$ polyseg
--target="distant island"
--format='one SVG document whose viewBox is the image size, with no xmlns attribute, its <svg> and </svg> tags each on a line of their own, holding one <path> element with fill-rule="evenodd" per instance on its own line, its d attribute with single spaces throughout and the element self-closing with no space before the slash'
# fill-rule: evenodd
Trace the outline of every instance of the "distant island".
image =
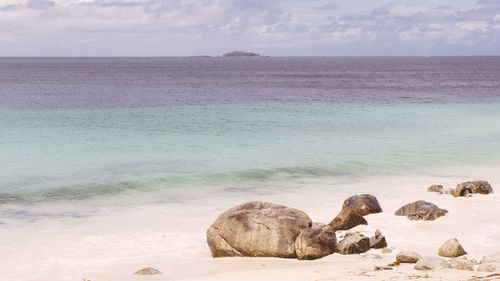
<svg viewBox="0 0 500 281">
<path fill-rule="evenodd" d="M 231 51 L 233 52 L 229 52 L 222 55 L 222 57 L 254 57 L 261 56 L 258 54 L 249 52 L 237 51 Z"/>
</svg>

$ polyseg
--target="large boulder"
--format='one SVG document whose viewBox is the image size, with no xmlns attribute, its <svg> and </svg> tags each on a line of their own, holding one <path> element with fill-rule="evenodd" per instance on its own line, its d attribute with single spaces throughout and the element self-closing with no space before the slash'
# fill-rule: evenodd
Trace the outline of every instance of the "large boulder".
<svg viewBox="0 0 500 281">
<path fill-rule="evenodd" d="M 424 257 L 420 259 L 419 259 L 417 263 L 415 264 L 414 269 L 419 270 L 431 270 L 437 268 L 449 268 L 451 267 L 449 263 L 445 259 L 438 257 Z"/>
<path fill-rule="evenodd" d="M 385 238 L 386 237 L 382 235 L 379 229 L 377 229 L 374 236 L 369 238 L 370 245 L 370 249 L 371 248 L 379 249 L 387 247 L 387 243 Z"/>
<path fill-rule="evenodd" d="M 256 257 L 272 257 L 309 259 L 317 258 L 334 252 L 336 239 L 334 230 L 328 225 L 313 223 L 309 217 L 304 212 L 281 205 L 263 202 L 249 202 L 230 209 L 220 215 L 207 231 L 207 241 L 213 257 L 241 256 Z"/>
<path fill-rule="evenodd" d="M 411 251 L 400 251 L 396 256 L 396 260 L 400 263 L 415 263 L 419 261 L 422 257 L 421 255 L 415 252 Z"/>
<path fill-rule="evenodd" d="M 360 215 L 356 213 L 347 211 L 341 211 L 329 224 L 335 231 L 338 230 L 348 230 L 356 226 L 361 224 L 366 225 L 367 221 Z"/>
<path fill-rule="evenodd" d="M 352 232 L 345 234 L 344 238 L 337 243 L 335 247 L 335 251 L 341 254 L 347 255 L 348 254 L 357 254 L 366 252 L 370 249 L 370 245 L 369 238 L 365 236 L 358 232 Z"/>
<path fill-rule="evenodd" d="M 458 184 L 453 193 L 453 197 L 466 196 L 472 193 L 486 194 L 493 193 L 493 190 L 490 184 L 486 181 L 479 180 L 481 181 L 472 181 L 464 182 L 460 184 Z"/>
<path fill-rule="evenodd" d="M 362 194 L 360 195 L 355 195 L 348 198 L 344 201 L 342 209 L 343 212 L 353 212 L 361 216 L 363 216 L 374 213 L 379 213 L 383 211 L 376 197 L 368 194 Z"/>
<path fill-rule="evenodd" d="M 334 253 L 336 241 L 336 237 L 335 230 L 331 226 L 318 223 L 313 223 L 313 227 L 304 229 L 298 236 L 295 242 L 295 247 L 297 258 L 303 260 L 310 260 L 320 258 Z"/>
<path fill-rule="evenodd" d="M 434 204 L 430 202 L 419 200 L 420 201 L 413 202 L 399 208 L 395 213 L 395 215 L 402 216 L 407 216 L 411 220 L 435 220 L 435 219 L 445 215 L 448 211 L 440 208 Z"/>
<path fill-rule="evenodd" d="M 456 238 L 452 238 L 444 243 L 439 249 L 438 251 L 438 255 L 444 257 L 452 257 L 452 258 L 461 256 L 466 254 L 466 252 Z"/>
</svg>

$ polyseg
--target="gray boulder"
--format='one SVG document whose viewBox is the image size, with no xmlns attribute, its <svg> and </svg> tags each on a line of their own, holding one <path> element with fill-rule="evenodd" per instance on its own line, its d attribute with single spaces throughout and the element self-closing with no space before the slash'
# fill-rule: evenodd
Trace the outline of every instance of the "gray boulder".
<svg viewBox="0 0 500 281">
<path fill-rule="evenodd" d="M 314 258 L 333 253 L 336 239 L 335 233 L 331 227 L 320 224 L 314 224 L 304 212 L 281 205 L 263 202 L 249 202 L 230 209 L 220 215 L 207 231 L 207 241 L 213 257 L 243 256 L 252 257 L 268 257 L 297 258 L 299 255 L 301 259 Z M 297 255 L 296 246 L 300 250 Z"/>
<path fill-rule="evenodd" d="M 437 257 L 424 257 L 420 259 L 419 259 L 417 263 L 415 264 L 414 269 L 419 270 L 430 270 L 438 268 L 448 268 L 452 267 L 450 265 L 445 259 Z"/>
<path fill-rule="evenodd" d="M 370 249 L 371 248 L 379 249 L 387 247 L 387 243 L 385 238 L 386 237 L 382 235 L 379 229 L 377 229 L 374 236 L 369 238 L 370 245 Z"/>
<path fill-rule="evenodd" d="M 453 193 L 453 196 L 456 197 L 462 196 L 466 196 L 473 193 L 484 194 L 488 194 L 493 193 L 493 190 L 490 184 L 486 181 L 485 181 L 479 180 L 481 181 L 472 181 L 464 182 L 460 184 L 458 184 Z"/>
<path fill-rule="evenodd" d="M 352 196 L 345 200 L 343 204 L 342 211 L 346 212 L 353 212 L 361 216 L 363 216 L 374 213 L 379 213 L 383 211 L 376 197 L 368 194 L 362 194 L 360 195 L 356 195 Z"/>
<path fill-rule="evenodd" d="M 342 240 L 337 243 L 335 247 L 335 251 L 341 254 L 347 255 L 348 254 L 358 254 L 366 252 L 370 249 L 370 245 L 369 238 L 365 236 L 358 232 L 351 232 L 344 235 Z"/>
<path fill-rule="evenodd" d="M 411 220 L 435 220 L 435 219 L 445 215 L 448 211 L 440 208 L 436 205 L 430 202 L 419 200 L 401 207 L 395 213 L 395 215 L 402 216 L 407 216 Z"/>
<path fill-rule="evenodd" d="M 421 255 L 415 252 L 411 251 L 400 251 L 396 256 L 396 260 L 400 263 L 415 263 L 419 261 L 422 257 Z"/>
<path fill-rule="evenodd" d="M 464 249 L 460 244 L 456 238 L 452 238 L 444 243 L 439 249 L 438 251 L 438 255 L 444 257 L 458 257 L 463 255 L 467 253 L 465 251 Z"/>
</svg>

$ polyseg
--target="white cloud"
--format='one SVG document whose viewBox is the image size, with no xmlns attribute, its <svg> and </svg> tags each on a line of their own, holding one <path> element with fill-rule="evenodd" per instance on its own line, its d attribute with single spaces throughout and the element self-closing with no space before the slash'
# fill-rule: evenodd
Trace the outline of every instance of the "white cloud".
<svg viewBox="0 0 500 281">
<path fill-rule="evenodd" d="M 481 54 L 483 46 L 500 46 L 499 30 L 500 22 L 499 6 L 492 0 L 481 0 L 476 4 L 459 1 L 460 7 L 450 6 L 453 1 L 443 0 L 421 0 L 417 6 L 414 1 L 398 1 L 396 5 L 388 0 L 380 1 L 377 7 L 373 1 L 365 0 L 358 4 L 364 7 L 356 12 L 355 7 L 347 3 L 318 0 L 302 1 L 292 0 L 265 1 L 261 0 L 48 0 L 1 0 L 0 9 L 0 55 L 173 55 L 218 54 L 231 49 L 249 49 L 272 55 L 302 54 L 307 55 L 369 54 L 371 50 L 374 55 L 395 54 L 418 54 L 405 52 L 409 44 L 416 46 L 415 50 L 426 54 L 446 48 L 462 50 L 465 45 L 471 51 Z"/>
</svg>

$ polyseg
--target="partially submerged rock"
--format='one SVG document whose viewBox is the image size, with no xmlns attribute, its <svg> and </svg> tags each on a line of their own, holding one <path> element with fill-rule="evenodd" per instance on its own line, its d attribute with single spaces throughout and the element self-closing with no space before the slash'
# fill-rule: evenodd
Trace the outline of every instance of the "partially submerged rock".
<svg viewBox="0 0 500 281">
<path fill-rule="evenodd" d="M 415 263 L 419 261 L 422 257 L 421 255 L 415 252 L 411 251 L 401 251 L 397 253 L 396 260 L 401 263 Z"/>
<path fill-rule="evenodd" d="M 427 192 L 433 192 L 442 193 L 440 194 L 445 193 L 445 190 L 443 186 L 441 185 L 430 185 L 432 186 L 428 187 Z"/>
<path fill-rule="evenodd" d="M 345 234 L 344 238 L 337 243 L 335 247 L 335 251 L 341 254 L 347 255 L 348 254 L 357 254 L 366 252 L 370 249 L 370 245 L 369 238 L 365 236 L 358 232 L 352 232 Z"/>
<path fill-rule="evenodd" d="M 150 267 L 146 267 L 134 273 L 136 275 L 152 275 L 163 274 L 160 271 L 154 268 Z"/>
<path fill-rule="evenodd" d="M 383 211 L 376 197 L 372 195 L 366 194 L 362 194 L 360 195 L 356 195 L 352 196 L 345 200 L 343 204 L 342 211 L 353 212 L 361 216 L 363 216 L 374 213 L 379 213 Z"/>
<path fill-rule="evenodd" d="M 336 240 L 336 236 L 335 232 L 331 226 L 318 223 L 313 223 L 313 227 L 305 229 L 300 233 L 295 241 L 295 248 L 296 254 L 298 259 L 305 260 L 310 260 L 320 258 L 333 253 L 335 249 Z"/>
<path fill-rule="evenodd" d="M 213 257 L 239 256 L 258 257 L 269 257 L 296 258 L 295 241 L 301 232 L 312 227 L 312 222 L 308 215 L 301 211 L 284 206 L 265 202 L 250 202 L 232 208 L 220 215 L 207 231 L 207 242 L 210 248 Z"/>
<path fill-rule="evenodd" d="M 456 238 L 452 238 L 444 243 L 439 249 L 438 251 L 438 255 L 444 257 L 458 257 L 463 255 L 467 253 L 465 251 L 464 249 L 460 244 Z"/>
<path fill-rule="evenodd" d="M 411 220 L 435 220 L 435 219 L 445 215 L 448 211 L 440 208 L 436 205 L 430 202 L 419 200 L 401 207 L 395 213 L 395 215 L 402 216 L 407 216 Z"/>
<path fill-rule="evenodd" d="M 392 250 L 388 248 L 384 248 L 380 251 L 385 254 L 388 253 L 392 253 Z"/>
<path fill-rule="evenodd" d="M 424 257 L 420 259 L 419 259 L 417 263 L 415 264 L 414 269 L 419 270 L 431 270 L 437 268 L 449 268 L 451 267 L 449 263 L 445 259 L 438 257 Z"/>
<path fill-rule="evenodd" d="M 382 235 L 379 229 L 377 229 L 374 236 L 369 238 L 370 246 L 370 248 L 373 248 L 378 249 L 387 247 L 387 243 L 385 238 L 386 237 Z"/>
<path fill-rule="evenodd" d="M 493 190 L 490 184 L 486 181 L 485 181 L 479 180 L 481 181 L 472 181 L 464 182 L 460 184 L 458 184 L 453 193 L 453 196 L 456 197 L 462 196 L 466 196 L 473 193 L 484 194 L 488 194 L 493 193 Z"/>
</svg>

